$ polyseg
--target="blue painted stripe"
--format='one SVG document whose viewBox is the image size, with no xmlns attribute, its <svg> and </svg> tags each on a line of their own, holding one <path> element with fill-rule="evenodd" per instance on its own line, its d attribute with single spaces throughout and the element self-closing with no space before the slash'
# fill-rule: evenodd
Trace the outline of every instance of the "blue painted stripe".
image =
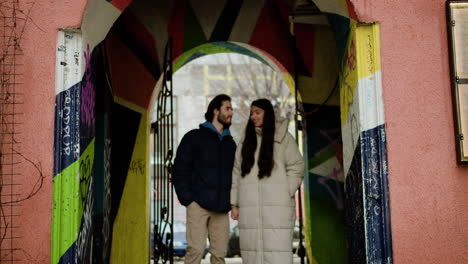
<svg viewBox="0 0 468 264">
<path fill-rule="evenodd" d="M 385 126 L 381 125 L 361 133 L 362 162 L 363 166 L 363 177 L 365 197 L 365 212 L 367 240 L 367 259 L 368 263 L 392 263 L 392 245 L 390 223 L 388 181 L 388 171 Z"/>
<path fill-rule="evenodd" d="M 58 174 L 73 163 L 78 160 L 80 153 L 79 154 L 80 132 L 80 96 L 81 82 L 60 93 L 56 96 L 55 113 L 55 128 L 54 151 L 54 176 L 58 175 Z"/>
<path fill-rule="evenodd" d="M 361 149 L 359 143 L 355 150 L 351 164 L 345 182 L 345 214 L 346 230 L 348 242 L 348 263 L 366 263 L 365 225 L 364 220 L 363 188 Z"/>
<path fill-rule="evenodd" d="M 184 63 L 184 65 L 185 65 L 194 60 L 202 57 L 208 54 L 201 52 L 196 52 L 190 56 Z"/>
<path fill-rule="evenodd" d="M 77 258 L 76 260 L 77 252 L 76 248 L 77 250 L 76 241 L 65 253 L 60 259 L 58 263 L 59 264 L 72 264 L 77 263 Z"/>
<path fill-rule="evenodd" d="M 387 154 L 386 143 L 385 128 L 383 124 L 372 129 L 361 132 L 353 158 L 345 183 L 345 199 L 346 227 L 348 238 L 348 263 L 383 263 L 388 264 L 393 263 L 389 207 L 388 176 Z"/>
</svg>

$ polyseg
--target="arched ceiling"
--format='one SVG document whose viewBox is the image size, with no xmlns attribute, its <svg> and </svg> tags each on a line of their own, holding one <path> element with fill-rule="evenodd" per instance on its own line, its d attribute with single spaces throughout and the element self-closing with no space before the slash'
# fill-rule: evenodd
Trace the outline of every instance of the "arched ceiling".
<svg viewBox="0 0 468 264">
<path fill-rule="evenodd" d="M 337 66 L 341 60 L 346 42 L 349 19 L 354 17 L 349 0 L 315 0 L 314 2 L 302 0 L 263 0 L 257 1 L 243 0 L 160 0 L 156 1 L 138 0 L 90 0 L 90 2 L 106 1 L 123 13 L 119 16 L 112 29 L 140 60 L 157 80 L 159 76 L 165 44 L 170 36 L 173 41 L 174 59 L 186 52 L 205 43 L 226 41 L 244 43 L 264 51 L 267 56 L 274 57 L 281 65 L 283 70 L 292 74 L 297 72 L 303 85 L 318 87 L 325 95 L 333 88 L 338 71 Z M 303 16 L 315 17 L 319 14 L 328 21 L 328 25 L 304 23 L 294 25 L 295 36 L 291 34 L 290 22 L 293 16 L 299 14 Z M 95 12 L 102 14 L 102 10 L 95 10 Z M 313 98 L 321 98 L 314 93 Z"/>
</svg>

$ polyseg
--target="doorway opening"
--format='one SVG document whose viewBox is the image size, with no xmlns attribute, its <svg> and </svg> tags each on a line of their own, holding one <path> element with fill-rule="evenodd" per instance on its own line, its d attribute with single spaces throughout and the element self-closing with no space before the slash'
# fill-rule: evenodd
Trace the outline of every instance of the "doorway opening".
<svg viewBox="0 0 468 264">
<path fill-rule="evenodd" d="M 296 134 L 295 118 L 296 108 L 295 98 L 287 84 L 283 79 L 283 73 L 276 70 L 278 65 L 267 63 L 274 63 L 267 58 L 263 58 L 251 51 L 252 47 L 241 46 L 235 43 L 220 43 L 201 45 L 188 52 L 188 54 L 198 54 L 194 57 L 181 55 L 175 62 L 176 70 L 170 78 L 164 77 L 160 82 L 171 80 L 171 94 L 163 87 L 164 83 L 157 83 L 161 90 L 153 111 L 158 114 L 152 114 L 153 124 L 158 124 L 157 130 L 161 135 L 152 134 L 151 140 L 167 139 L 168 126 L 172 128 L 173 134 L 173 149 L 177 150 L 177 145 L 187 132 L 198 127 L 204 120 L 203 116 L 210 100 L 217 95 L 223 93 L 231 97 L 234 114 L 230 131 L 237 144 L 244 131 L 249 114 L 251 101 L 260 98 L 267 98 L 272 102 L 277 116 L 290 120 L 289 129 L 292 134 Z M 164 180 L 162 174 L 158 172 L 153 176 L 152 183 L 155 200 L 151 201 L 151 223 L 156 223 L 153 229 L 160 233 L 153 238 L 151 248 L 156 247 L 155 252 L 167 250 L 172 239 L 163 240 L 168 237 L 173 238 L 174 249 L 173 254 L 177 257 L 184 256 L 186 247 L 185 234 L 185 208 L 178 201 L 174 192 L 169 193 L 163 188 L 172 189 L 170 183 Z M 227 252 L 228 257 L 239 257 L 240 251 L 236 222 L 231 220 L 230 225 L 231 229 L 230 240 Z M 168 155 L 156 149 L 158 144 L 150 143 L 156 150 L 150 152 L 159 157 L 153 158 L 156 163 L 164 163 Z M 152 255 L 155 259 L 165 259 L 169 253 L 156 253 Z M 173 121 L 170 125 L 159 117 L 173 115 Z M 163 114 L 159 113 L 162 109 L 161 104 L 168 106 L 172 103 L 172 110 L 166 109 Z M 171 98 L 165 102 L 161 98 L 168 94 Z M 161 214 L 161 212 L 167 212 L 167 207 L 174 212 Z M 161 233 L 161 223 L 167 227 Z M 168 194 L 163 197 L 156 193 L 163 193 Z M 164 198 L 168 201 L 157 201 Z M 171 227 L 168 222 L 173 224 L 173 231 Z M 296 248 L 300 245 L 296 243 Z"/>
</svg>

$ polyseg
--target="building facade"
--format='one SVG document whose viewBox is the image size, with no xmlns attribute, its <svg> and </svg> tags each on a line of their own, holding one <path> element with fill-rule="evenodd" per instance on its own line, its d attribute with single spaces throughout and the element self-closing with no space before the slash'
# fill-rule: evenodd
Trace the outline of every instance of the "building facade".
<svg viewBox="0 0 468 264">
<path fill-rule="evenodd" d="M 35 1 L 10 0 L 0 4 L 3 54 L 0 64 L 2 77 L 2 159 L 1 262 L 38 263 L 86 262 L 96 257 L 96 247 L 106 256 L 95 261 L 118 263 L 147 263 L 149 259 L 149 137 L 153 106 L 159 91 L 157 84 L 161 76 L 164 47 L 169 36 L 173 38 L 174 70 L 201 55 L 224 52 L 247 54 L 263 62 L 282 74 L 290 87 L 298 87 L 306 112 L 321 111 L 319 115 L 310 114 L 304 118 L 308 139 L 322 131 L 329 131 L 340 143 L 328 144 L 318 136 L 319 145 L 306 140 L 308 167 L 304 195 L 305 220 L 308 256 L 321 264 L 348 258 L 361 263 L 468 263 L 467 230 L 468 167 L 457 163 L 445 0 L 423 1 L 316 0 L 306 13 L 314 18 L 314 22 L 300 22 L 302 1 L 213 1 L 205 5 L 192 1 L 135 1 L 125 0 Z M 320 242 L 321 221 L 337 220 L 327 233 L 333 232 L 332 246 Z M 331 192 L 322 195 L 319 183 L 334 186 Z M 290 15 L 295 23 L 291 38 Z M 342 191 L 341 199 L 332 198 Z"/>
</svg>

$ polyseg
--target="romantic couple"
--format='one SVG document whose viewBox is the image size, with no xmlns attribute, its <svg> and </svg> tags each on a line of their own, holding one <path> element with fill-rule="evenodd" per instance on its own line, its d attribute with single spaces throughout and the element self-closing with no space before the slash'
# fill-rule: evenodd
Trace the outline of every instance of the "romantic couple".
<svg viewBox="0 0 468 264">
<path fill-rule="evenodd" d="M 230 96 L 222 94 L 217 96 L 210 102 L 205 115 L 206 121 L 197 128 L 185 134 L 178 148 L 174 164 L 173 181 L 179 201 L 187 208 L 186 237 L 188 243 L 185 264 L 199 264 L 204 254 L 206 239 L 210 241 L 211 264 L 223 263 L 229 237 L 229 210 L 233 219 L 238 221 L 241 253 L 243 264 L 287 264 L 293 262 L 292 251 L 292 237 L 295 218 L 295 193 L 302 181 L 304 173 L 304 162 L 294 138 L 287 130 L 288 120 L 276 118 L 271 102 L 266 99 L 258 99 L 251 104 L 249 121 L 237 148 L 229 130 L 233 113 Z"/>
</svg>

